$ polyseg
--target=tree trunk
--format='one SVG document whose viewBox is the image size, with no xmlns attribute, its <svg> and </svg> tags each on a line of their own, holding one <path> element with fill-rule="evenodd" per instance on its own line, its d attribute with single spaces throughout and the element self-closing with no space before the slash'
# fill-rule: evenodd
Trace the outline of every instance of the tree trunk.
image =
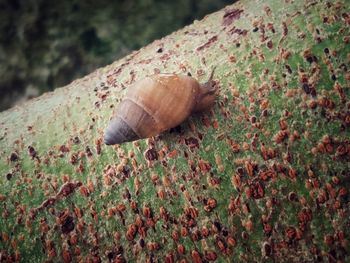
<svg viewBox="0 0 350 263">
<path fill-rule="evenodd" d="M 45 262 L 126 262 L 191 262 L 219 261 L 275 262 L 349 261 L 349 221 L 350 97 L 350 8 L 348 0 L 332 1 L 273 0 L 261 1 L 244 0 L 228 7 L 147 46 L 114 63 L 51 93 L 0 114 L 0 212 L 0 261 Z M 217 67 L 214 77 L 220 88 L 215 105 L 211 111 L 191 117 L 179 127 L 156 137 L 112 147 L 103 144 L 103 132 L 127 88 L 139 79 L 154 73 L 190 73 L 201 82 L 206 81 L 213 67 Z"/>
</svg>

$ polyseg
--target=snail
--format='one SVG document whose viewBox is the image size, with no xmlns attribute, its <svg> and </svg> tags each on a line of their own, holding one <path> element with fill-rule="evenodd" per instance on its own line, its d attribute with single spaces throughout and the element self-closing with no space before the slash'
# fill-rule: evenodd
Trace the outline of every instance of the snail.
<svg viewBox="0 0 350 263">
<path fill-rule="evenodd" d="M 157 74 L 149 76 L 137 82 L 127 90 L 125 96 L 119 105 L 116 114 L 105 131 L 104 138 L 105 144 L 110 145 L 119 144 L 157 135 L 164 131 L 177 126 L 185 120 L 190 114 L 208 109 L 213 105 L 216 97 L 216 84 L 213 80 L 214 68 L 212 71 L 208 81 L 201 85 L 197 80 L 189 76 L 173 74 Z"/>
</svg>

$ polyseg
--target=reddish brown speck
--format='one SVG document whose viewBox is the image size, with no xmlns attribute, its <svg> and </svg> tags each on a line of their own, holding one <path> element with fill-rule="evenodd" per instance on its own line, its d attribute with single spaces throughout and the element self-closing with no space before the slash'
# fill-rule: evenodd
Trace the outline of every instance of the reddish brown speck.
<svg viewBox="0 0 350 263">
<path fill-rule="evenodd" d="M 197 139 L 193 137 L 190 137 L 188 138 L 185 139 L 186 146 L 187 145 L 191 148 L 189 149 L 199 148 L 199 144 L 198 139 Z"/>
<path fill-rule="evenodd" d="M 295 228 L 291 226 L 292 227 L 287 227 L 287 229 L 285 231 L 286 234 L 288 239 L 293 240 L 296 236 L 296 230 Z"/>
<path fill-rule="evenodd" d="M 273 47 L 273 42 L 271 40 L 267 42 L 267 47 L 270 49 L 274 48 Z"/>
<path fill-rule="evenodd" d="M 196 263 L 202 263 L 201 255 L 195 250 L 194 249 L 191 253 L 192 259 L 193 262 Z"/>
<path fill-rule="evenodd" d="M 13 152 L 13 154 L 12 152 L 9 158 L 10 161 L 13 162 L 18 161 L 19 157 L 17 153 Z"/>
<path fill-rule="evenodd" d="M 205 259 L 208 261 L 215 261 L 217 258 L 217 254 L 213 251 L 205 251 Z"/>
<path fill-rule="evenodd" d="M 259 199 L 263 197 L 264 197 L 265 191 L 264 193 L 264 189 L 261 183 L 257 182 L 256 182 L 250 185 L 250 192 L 253 198 L 255 199 Z"/>
<path fill-rule="evenodd" d="M 157 151 L 153 148 L 151 148 L 147 150 L 144 155 L 145 157 L 148 161 L 153 161 L 158 159 L 158 155 Z"/>
<path fill-rule="evenodd" d="M 240 18 L 241 13 L 243 13 L 243 10 L 237 9 L 231 9 L 226 11 L 223 17 L 223 22 L 221 23 L 225 26 L 228 26 L 232 24 L 234 21 Z"/>
<path fill-rule="evenodd" d="M 206 42 L 206 43 L 201 46 L 200 45 L 197 49 L 197 51 L 200 51 L 211 46 L 212 44 L 213 43 L 217 41 L 218 39 L 217 35 L 216 35 L 212 37 Z"/>
<path fill-rule="evenodd" d="M 31 158 L 34 159 L 36 156 L 37 158 L 37 153 L 35 149 L 33 148 L 35 147 L 29 146 L 28 147 L 28 152 Z"/>
</svg>

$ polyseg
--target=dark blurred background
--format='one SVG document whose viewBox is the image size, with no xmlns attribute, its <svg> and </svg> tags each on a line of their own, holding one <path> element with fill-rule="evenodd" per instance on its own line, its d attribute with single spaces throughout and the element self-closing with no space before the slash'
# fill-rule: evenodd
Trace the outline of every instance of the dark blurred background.
<svg viewBox="0 0 350 263">
<path fill-rule="evenodd" d="M 97 68 L 111 63 L 126 54 L 191 23 L 196 19 L 202 19 L 205 15 L 221 9 L 235 0 L 114 0 L 69 0 L 0 0 L 0 112 L 16 104 L 68 83 L 77 78 L 87 74 Z"/>
</svg>

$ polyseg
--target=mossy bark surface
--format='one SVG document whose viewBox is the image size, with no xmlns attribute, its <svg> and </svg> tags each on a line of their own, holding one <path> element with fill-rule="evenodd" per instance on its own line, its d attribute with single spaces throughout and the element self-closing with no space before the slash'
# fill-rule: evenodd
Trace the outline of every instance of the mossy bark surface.
<svg viewBox="0 0 350 263">
<path fill-rule="evenodd" d="M 250 1 L 246 0 L 228 7 L 147 46 L 114 63 L 51 93 L 0 114 L 0 261 L 45 262 L 125 262 L 192 262 L 216 261 L 221 262 L 293 262 L 326 260 L 344 262 L 349 261 L 349 228 L 350 90 L 350 7 L 348 1 Z M 123 95 L 125 89 L 144 76 L 160 72 L 185 74 L 189 72 L 201 82 L 206 80 L 214 66 L 215 78 L 220 88 L 216 103 L 211 111 L 191 117 L 179 127 L 156 137 L 112 147 L 103 145 L 103 132 Z"/>
</svg>

